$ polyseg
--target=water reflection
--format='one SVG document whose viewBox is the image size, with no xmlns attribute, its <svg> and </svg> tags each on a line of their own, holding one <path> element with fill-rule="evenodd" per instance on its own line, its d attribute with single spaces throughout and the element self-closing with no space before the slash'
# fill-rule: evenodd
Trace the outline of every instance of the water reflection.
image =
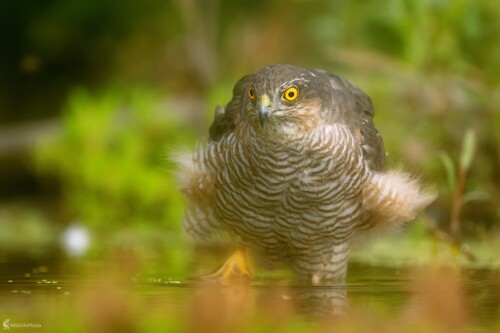
<svg viewBox="0 0 500 333">
<path fill-rule="evenodd" d="M 494 329 L 498 324 L 500 279 L 497 271 L 466 271 L 455 268 L 435 267 L 403 270 L 399 275 L 390 269 L 367 267 L 353 268 L 347 284 L 311 286 L 280 279 L 258 279 L 251 285 L 231 285 L 225 286 L 180 280 L 161 274 L 145 274 L 140 270 L 123 268 L 127 265 L 105 262 L 86 264 L 0 264 L 0 323 L 5 319 L 40 323 L 54 332 L 61 332 L 75 326 L 98 332 L 175 330 L 201 332 L 240 331 L 244 328 L 253 327 L 250 332 L 259 331 L 258 327 L 271 327 L 276 331 L 293 331 L 290 327 L 299 322 L 306 327 L 313 323 L 331 328 L 337 326 L 354 331 L 376 332 L 390 327 L 394 331 L 407 331 L 411 328 L 441 332 L 462 331 L 466 329 Z"/>
<path fill-rule="evenodd" d="M 242 285 L 229 285 L 223 286 L 204 283 L 196 286 L 193 290 L 194 296 L 187 307 L 188 318 L 187 323 L 191 330 L 197 332 L 203 332 L 238 331 L 242 326 L 246 326 L 251 323 L 260 322 L 273 327 L 278 331 L 297 318 L 302 318 L 306 320 L 334 320 L 348 316 L 347 286 L 315 286 L 271 285 L 254 286 Z"/>
<path fill-rule="evenodd" d="M 336 318 L 348 316 L 349 304 L 348 300 L 347 285 L 342 286 L 323 286 L 305 287 L 298 289 L 296 295 L 299 306 L 300 312 L 314 317 L 329 318 Z"/>
</svg>

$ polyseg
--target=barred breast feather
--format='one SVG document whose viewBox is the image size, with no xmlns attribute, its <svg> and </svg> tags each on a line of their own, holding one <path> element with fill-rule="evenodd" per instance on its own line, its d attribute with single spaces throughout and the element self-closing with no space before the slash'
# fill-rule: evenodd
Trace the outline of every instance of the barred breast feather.
<svg viewBox="0 0 500 333">
<path fill-rule="evenodd" d="M 300 272 L 324 271 L 333 255 L 342 262 L 347 256 L 345 242 L 353 236 L 362 208 L 362 186 L 366 181 L 367 173 L 360 149 L 347 129 L 342 126 L 333 125 L 319 128 L 311 133 L 284 144 L 280 144 L 262 140 L 257 135 L 244 135 L 240 137 L 233 133 L 216 142 L 211 142 L 201 147 L 190 157 L 184 157 L 181 188 L 191 203 L 185 223 L 186 230 L 197 240 L 208 241 L 221 230 L 234 234 L 246 245 L 253 249 L 265 265 L 273 266 L 277 263 L 289 262 Z M 332 274 L 336 268 L 331 266 Z"/>
</svg>

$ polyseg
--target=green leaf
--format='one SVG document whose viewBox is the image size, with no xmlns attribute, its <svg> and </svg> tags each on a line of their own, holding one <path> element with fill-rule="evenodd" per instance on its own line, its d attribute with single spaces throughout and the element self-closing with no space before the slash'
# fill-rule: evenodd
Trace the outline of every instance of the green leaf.
<svg viewBox="0 0 500 333">
<path fill-rule="evenodd" d="M 456 184 L 456 180 L 457 176 L 456 175 L 455 166 L 450 156 L 445 152 L 441 152 L 439 155 L 441 161 L 445 170 L 449 187 L 452 192 L 454 191 Z"/>
<path fill-rule="evenodd" d="M 471 164 L 474 156 L 476 144 L 476 132 L 470 128 L 466 131 L 462 145 L 460 160 L 460 168 L 464 170 L 469 170 Z"/>
<path fill-rule="evenodd" d="M 487 201 L 491 199 L 490 194 L 484 191 L 473 191 L 466 193 L 463 197 L 463 204 L 473 201 Z"/>
</svg>

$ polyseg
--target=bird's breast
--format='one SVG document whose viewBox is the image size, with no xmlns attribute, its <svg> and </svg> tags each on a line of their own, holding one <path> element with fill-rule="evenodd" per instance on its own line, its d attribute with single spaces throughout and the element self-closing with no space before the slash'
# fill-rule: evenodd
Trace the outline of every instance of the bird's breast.
<svg viewBox="0 0 500 333">
<path fill-rule="evenodd" d="M 346 159 L 349 154 L 345 145 L 338 142 L 330 133 L 323 131 L 316 135 L 304 136 L 283 144 L 278 144 L 256 138 L 248 143 L 229 138 L 231 142 L 229 150 L 225 150 L 223 157 L 223 167 L 217 177 L 217 189 L 220 199 L 229 210 L 247 210 L 244 215 L 253 215 L 257 212 L 269 211 L 278 212 L 286 202 L 293 201 L 299 206 L 329 204 L 343 191 L 341 185 Z"/>
<path fill-rule="evenodd" d="M 360 153 L 356 154 L 354 142 L 343 132 L 333 132 L 321 131 L 316 134 L 302 137 L 284 144 L 274 144 L 264 140 L 243 141 L 234 136 L 229 136 L 224 143 L 219 143 L 208 154 L 217 154 L 209 160 L 217 160 L 214 208 L 215 214 L 220 221 L 237 233 L 244 236 L 253 235 L 252 239 L 259 239 L 271 233 L 280 235 L 277 239 L 282 240 L 301 228 L 300 237 L 309 237 L 302 229 L 310 230 L 310 234 L 330 233 L 336 228 L 337 222 L 348 223 L 354 216 L 362 182 L 359 165 Z M 347 211 L 349 216 L 343 216 L 342 211 Z"/>
</svg>

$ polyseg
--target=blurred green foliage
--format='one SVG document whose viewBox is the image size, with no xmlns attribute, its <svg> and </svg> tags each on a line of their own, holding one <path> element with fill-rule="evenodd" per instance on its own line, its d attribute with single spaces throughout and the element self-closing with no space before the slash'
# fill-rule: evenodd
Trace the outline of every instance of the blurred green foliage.
<svg viewBox="0 0 500 333">
<path fill-rule="evenodd" d="M 149 4 L 141 11 L 140 22 L 149 21 L 142 31 L 135 22 L 111 15 L 109 6 L 85 4 L 85 11 L 77 11 L 70 5 L 53 4 L 55 9 L 37 24 L 53 28 L 37 31 L 37 41 L 50 44 L 61 37 L 68 46 L 73 42 L 67 35 L 53 32 L 59 21 L 68 24 L 63 14 L 68 12 L 79 18 L 74 25 L 84 33 L 86 41 L 98 40 L 96 48 L 87 50 L 85 55 L 96 60 L 105 49 L 114 68 L 106 68 L 107 80 L 98 85 L 105 93 L 90 95 L 80 90 L 72 93 L 67 106 L 63 110 L 63 136 L 56 147 L 46 146 L 38 155 L 39 166 L 60 178 L 66 205 L 79 217 L 98 228 L 154 220 L 171 226 L 180 222 L 181 202 L 170 175 L 161 168 L 160 157 L 169 154 L 169 144 L 178 144 L 206 135 L 208 126 L 206 120 L 216 104 L 224 104 L 229 100 L 232 86 L 241 76 L 271 63 L 288 63 L 328 69 L 352 80 L 370 95 L 376 108 L 375 122 L 384 138 L 390 165 L 404 164 L 405 169 L 423 176 L 424 182 L 436 187 L 441 195 L 431 210 L 431 219 L 448 229 L 454 192 L 450 185 L 450 161 L 459 161 L 465 129 L 470 128 L 477 133 L 475 154 L 468 171 L 465 192 L 484 193 L 481 200 L 466 201 L 461 215 L 466 235 L 475 235 L 499 226 L 500 210 L 494 203 L 500 201 L 500 118 L 498 110 L 500 93 L 500 2 L 460 0 L 420 1 L 407 0 L 363 1 L 291 1 L 285 5 L 282 1 L 256 1 L 251 4 L 216 0 L 210 1 L 172 1 L 160 6 Z M 155 109 L 164 100 L 184 100 L 160 120 Z M 118 12 L 128 17 L 137 11 L 133 2 L 123 2 Z M 158 93 L 127 87 L 126 82 L 147 82 Z M 96 36 L 92 37 L 90 22 L 96 23 Z M 114 41 L 108 46 L 105 35 Z M 443 165 L 443 151 L 448 157 Z M 110 21 L 103 20 L 109 14 Z"/>
<path fill-rule="evenodd" d="M 39 147 L 36 153 L 37 166 L 47 174 L 58 177 L 61 185 L 64 202 L 73 215 L 86 224 L 103 230 L 148 222 L 153 225 L 177 229 L 183 209 L 183 203 L 169 168 L 170 164 L 167 159 L 168 153 L 171 149 L 191 142 L 194 135 L 185 130 L 182 119 L 170 111 L 165 103 L 149 90 L 135 89 L 124 91 L 114 90 L 95 95 L 79 88 L 72 93 L 63 114 L 63 128 L 61 137 L 55 142 L 49 142 Z"/>
<path fill-rule="evenodd" d="M 47 223 L 47 217 L 38 211 L 33 211 L 17 208 L 4 209 L 0 209 L 0 228 L 2 231 L 0 234 L 0 263 L 7 261 L 9 253 L 23 254 L 31 258 L 45 257 L 51 253 L 57 243 L 57 235 L 54 224 Z"/>
<path fill-rule="evenodd" d="M 497 19 L 500 12 L 499 3 L 490 1 L 456 0 L 422 1 L 406 0 L 402 1 L 392 0 L 380 1 L 370 0 L 368 1 L 331 1 L 322 15 L 309 18 L 318 25 L 317 33 L 313 35 L 321 45 L 341 45 L 349 47 L 360 47 L 372 50 L 403 62 L 414 68 L 428 72 L 446 73 L 456 75 L 477 75 L 486 74 L 485 79 L 491 83 L 499 83 L 500 66 L 498 36 L 500 25 Z"/>
<path fill-rule="evenodd" d="M 460 162 L 466 128 L 475 132 L 474 155 L 470 154 L 460 217 L 463 234 L 481 239 L 498 233 L 500 216 L 500 114 L 500 2 L 485 0 L 402 0 L 268 1 L 236 2 L 228 0 L 158 1 L 147 0 L 140 5 L 130 0 L 114 3 L 92 0 L 72 2 L 49 0 L 42 3 L 31 0 L 24 11 L 11 1 L 0 3 L 1 24 L 0 83 L 0 120 L 12 121 L 16 118 L 36 117 L 45 110 L 61 110 L 62 136 L 55 142 L 45 142 L 35 150 L 35 169 L 41 180 L 50 175 L 61 186 L 61 209 L 66 214 L 100 231 L 129 225 L 177 229 L 182 218 L 183 204 L 175 185 L 167 158 L 173 147 L 192 143 L 206 135 L 210 115 L 216 104 L 224 104 L 230 99 L 232 86 L 242 76 L 272 63 L 288 63 L 330 70 L 350 79 L 370 95 L 376 108 L 375 122 L 384 139 L 391 167 L 403 164 L 403 168 L 417 175 L 439 191 L 439 198 L 429 210 L 428 219 L 445 229 L 449 227 L 454 200 L 454 166 Z M 56 107 L 54 100 L 66 100 L 64 108 Z"/>
</svg>

